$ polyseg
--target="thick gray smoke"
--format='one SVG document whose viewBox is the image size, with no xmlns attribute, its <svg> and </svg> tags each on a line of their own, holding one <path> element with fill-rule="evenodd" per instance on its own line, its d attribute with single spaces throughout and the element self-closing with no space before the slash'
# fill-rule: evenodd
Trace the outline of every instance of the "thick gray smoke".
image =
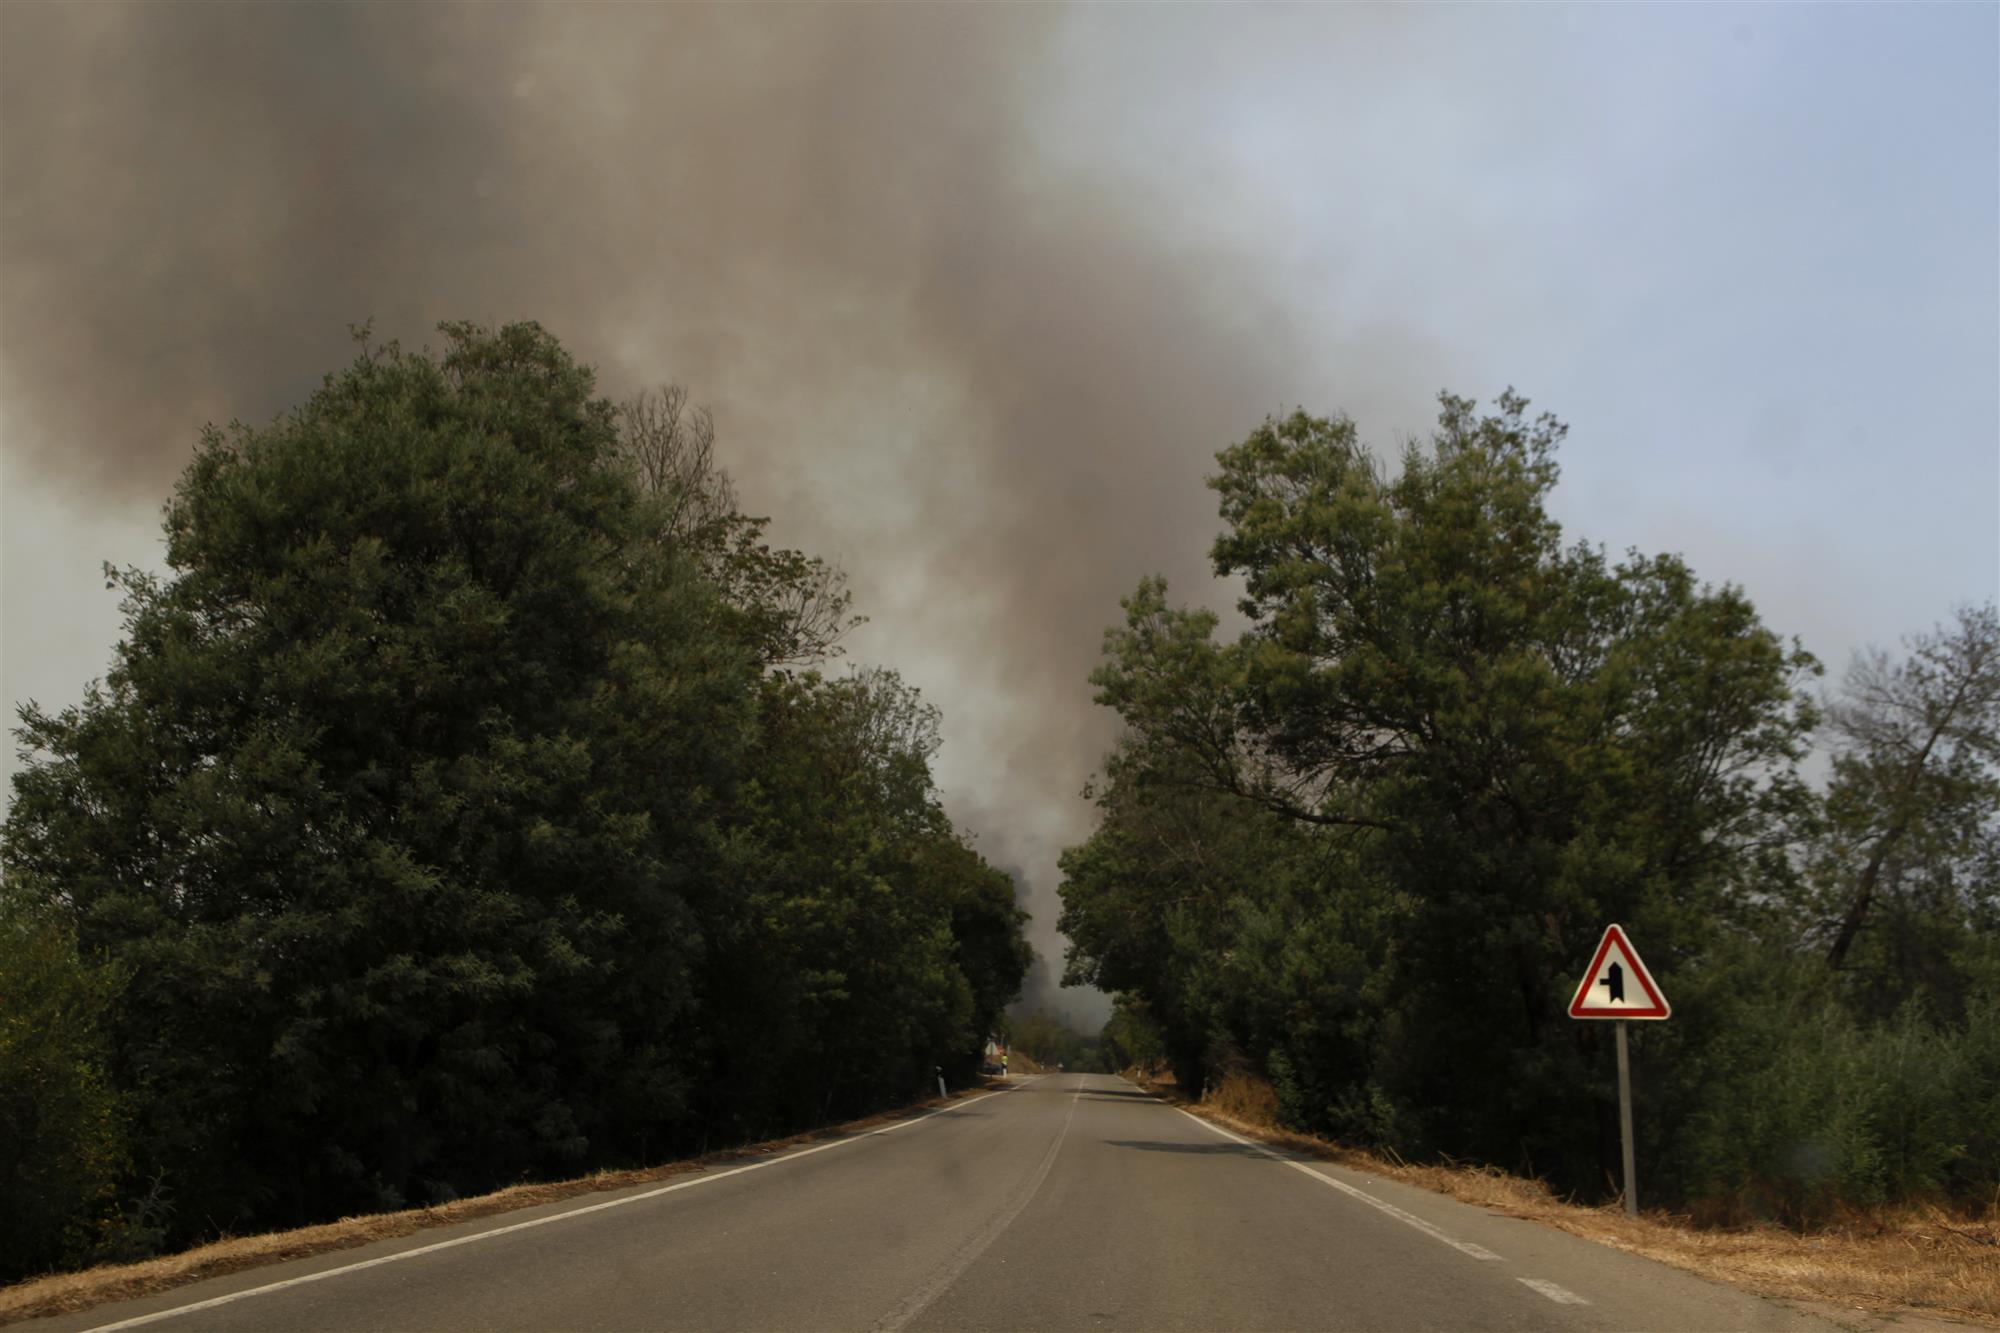
<svg viewBox="0 0 2000 1333">
<path fill-rule="evenodd" d="M 204 420 L 268 419 L 349 356 L 345 325 L 372 318 L 379 334 L 419 343 L 439 318 L 538 319 L 594 364 L 614 395 L 673 378 L 715 409 L 721 450 L 751 508 L 773 514 L 777 536 L 843 563 L 871 625 L 852 642 L 854 656 L 899 667 L 946 711 L 946 795 L 992 859 L 1026 869 L 1036 942 L 1058 971 L 1054 854 L 1089 828 L 1078 790 L 1111 737 L 1084 681 L 1119 595 L 1156 568 L 1195 593 L 1215 515 L 1200 480 L 1213 452 L 1269 411 L 1329 390 L 1418 405 L 1434 367 L 1413 359 L 1407 384 L 1394 337 L 1315 347 L 1350 363 L 1311 381 L 1288 275 L 1245 240 L 1258 221 L 1231 210 L 1227 164 L 1121 159 L 1186 86 L 1173 63 L 1090 64 L 1064 37 L 1073 17 L 1057 9 L 297 6 L 7 6 L 1 50 L 0 384 L 11 464 L 105 501 L 164 497 Z M 43 552 L 42 560 L 145 560 L 147 551 Z M 1095 1006 L 1071 992 L 1055 1003 L 1084 1017 Z"/>
</svg>

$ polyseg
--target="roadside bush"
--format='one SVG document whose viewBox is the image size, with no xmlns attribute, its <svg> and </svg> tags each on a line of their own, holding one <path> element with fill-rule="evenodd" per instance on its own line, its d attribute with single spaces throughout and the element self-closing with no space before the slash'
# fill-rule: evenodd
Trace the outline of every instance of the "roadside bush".
<svg viewBox="0 0 2000 1333">
<path fill-rule="evenodd" d="M 1946 1171 L 1946 1190 L 1952 1201 L 1990 1216 L 2000 1215 L 2000 988 L 1979 992 L 1968 1005 L 1967 1027 L 1952 1043 L 1955 1055 L 1949 1101 L 1956 1115 L 1956 1142 L 1963 1146 Z"/>
<path fill-rule="evenodd" d="M 1282 1113 L 1279 1096 L 1271 1081 L 1243 1069 L 1233 1069 L 1212 1080 L 1204 1097 L 1204 1103 L 1243 1122 L 1268 1128 L 1284 1127 L 1286 1118 Z"/>
<path fill-rule="evenodd" d="M 1684 1201 L 1703 1220 L 1725 1223 L 1770 1220 L 1797 1226 L 1821 1225 L 1841 1212 L 1890 1204 L 1936 1203 L 1975 1208 L 1991 1204 L 2000 1169 L 1994 1149 L 2000 1105 L 2000 1047 L 1990 1001 L 1964 1028 L 1939 1026 L 1914 1003 L 1880 1024 L 1863 1024 L 1838 1003 L 1819 960 L 1742 956 L 1689 975 L 1688 1002 L 1676 1010 L 1677 1043 L 1654 1044 L 1675 1095 L 1641 1111 L 1659 1186 L 1653 1194 Z M 1649 1173 L 1641 1166 L 1642 1199 Z"/>
<path fill-rule="evenodd" d="M 118 989 L 113 973 L 80 960 L 72 931 L 50 915 L 30 913 L 0 898 L 0 1009 L 0 1283 L 90 1258 L 120 1229 L 117 1190 L 126 1165 L 124 1109 L 106 1074 L 102 1020 Z"/>
</svg>

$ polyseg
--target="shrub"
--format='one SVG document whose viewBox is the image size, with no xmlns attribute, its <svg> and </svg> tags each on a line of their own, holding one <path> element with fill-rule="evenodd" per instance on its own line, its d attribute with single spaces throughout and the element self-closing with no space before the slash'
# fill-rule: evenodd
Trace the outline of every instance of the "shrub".
<svg viewBox="0 0 2000 1333">
<path fill-rule="evenodd" d="M 79 958 L 73 933 L 58 918 L 28 912 L 9 899 L 0 898 L 0 1028 L 0 1283 L 92 1257 L 121 1229 L 116 1193 L 126 1166 L 124 1109 L 106 1074 L 102 1019 L 117 990 L 116 976 Z"/>
</svg>

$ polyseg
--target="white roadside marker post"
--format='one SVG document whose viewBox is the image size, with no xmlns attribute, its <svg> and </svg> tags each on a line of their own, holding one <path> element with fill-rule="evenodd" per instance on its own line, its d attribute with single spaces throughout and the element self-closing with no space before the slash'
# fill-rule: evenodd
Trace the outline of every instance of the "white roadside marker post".
<svg viewBox="0 0 2000 1333">
<path fill-rule="evenodd" d="M 1627 1020 L 1665 1020 L 1671 1016 L 1671 1008 L 1618 924 L 1608 925 L 1570 1005 L 1568 1014 L 1574 1019 L 1609 1019 L 1615 1021 L 1622 1159 L 1624 1210 L 1629 1217 L 1638 1216 L 1634 1136 Z"/>
</svg>

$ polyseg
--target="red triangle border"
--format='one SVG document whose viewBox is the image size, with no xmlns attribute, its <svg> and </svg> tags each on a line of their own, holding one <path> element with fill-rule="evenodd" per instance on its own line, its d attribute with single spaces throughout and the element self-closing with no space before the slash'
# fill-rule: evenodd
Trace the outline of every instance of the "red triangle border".
<svg viewBox="0 0 2000 1333">
<path fill-rule="evenodd" d="M 1620 924 L 1608 925 L 1567 1010 L 1573 1019 L 1665 1020 L 1671 1016 L 1671 1007 L 1660 992 Z M 1615 939 L 1630 964 L 1636 980 L 1651 1003 L 1650 1007 L 1619 1009 L 1593 1008 L 1588 1001 L 1588 991 Z"/>
</svg>

